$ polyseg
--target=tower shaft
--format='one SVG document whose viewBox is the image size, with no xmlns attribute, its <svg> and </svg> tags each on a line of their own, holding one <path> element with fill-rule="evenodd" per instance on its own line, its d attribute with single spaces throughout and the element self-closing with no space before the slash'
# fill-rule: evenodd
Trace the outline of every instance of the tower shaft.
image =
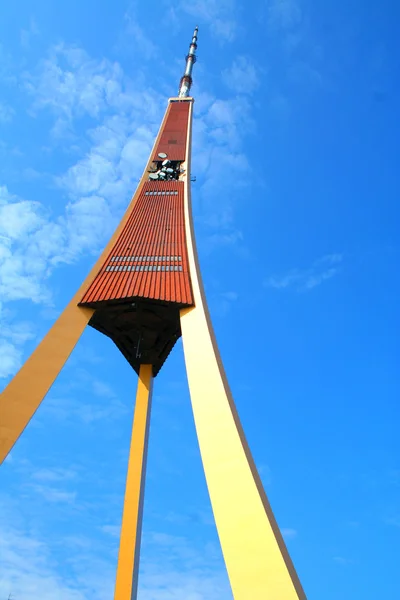
<svg viewBox="0 0 400 600">
<path fill-rule="evenodd" d="M 134 196 L 117 230 L 78 292 L 46 336 L 0 397 L 0 460 L 4 459 L 42 401 L 87 324 L 109 337 L 116 345 L 139 376 L 125 495 L 115 593 L 115 600 L 136 600 L 137 590 L 146 462 L 150 420 L 152 379 L 157 375 L 178 338 L 182 335 L 191 400 L 205 475 L 222 550 L 235 600 L 305 600 L 305 596 L 274 517 L 245 437 L 223 368 L 205 297 L 196 249 L 190 194 L 190 171 L 193 100 L 189 95 L 197 40 L 197 27 L 189 51 L 178 97 L 170 98 L 153 150 Z"/>
<path fill-rule="evenodd" d="M 193 37 L 190 45 L 188 54 L 186 57 L 186 66 L 184 74 L 180 82 L 180 86 L 178 96 L 180 98 L 188 97 L 189 95 L 192 83 L 192 73 L 193 67 L 196 61 L 197 38 L 198 30 L 197 26 L 194 31 Z"/>
</svg>

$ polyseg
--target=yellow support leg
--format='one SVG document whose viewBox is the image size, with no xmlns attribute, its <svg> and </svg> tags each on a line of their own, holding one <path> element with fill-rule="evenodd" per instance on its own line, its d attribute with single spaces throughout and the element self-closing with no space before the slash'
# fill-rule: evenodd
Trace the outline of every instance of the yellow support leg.
<svg viewBox="0 0 400 600">
<path fill-rule="evenodd" d="M 121 532 L 114 600 L 136 600 L 137 596 L 139 562 L 144 494 L 147 453 L 149 433 L 151 406 L 152 378 L 152 365 L 141 365 L 139 375 L 128 467 Z"/>
<path fill-rule="evenodd" d="M 181 326 L 185 359 L 192 406 L 203 465 L 214 516 L 231 587 L 235 600 L 306 600 L 305 595 L 276 522 L 249 449 L 224 371 L 210 320 L 201 278 L 196 249 L 190 197 L 190 185 L 185 183 L 185 225 L 190 273 L 195 307 L 181 310 Z M 188 129 L 187 147 L 191 144 L 191 128 Z M 186 170 L 190 174 L 190 159 Z"/>
<path fill-rule="evenodd" d="M 185 358 L 191 399 L 200 449 L 209 493 L 222 550 L 234 598 L 238 600 L 304 600 L 305 596 L 274 517 L 255 466 L 227 383 L 213 335 L 202 305 L 181 311 L 181 323 Z"/>
<path fill-rule="evenodd" d="M 2 463 L 38 408 L 69 356 L 94 312 L 93 309 L 77 307 L 75 299 L 70 303 L 26 362 L 0 395 L 0 464 Z"/>
</svg>

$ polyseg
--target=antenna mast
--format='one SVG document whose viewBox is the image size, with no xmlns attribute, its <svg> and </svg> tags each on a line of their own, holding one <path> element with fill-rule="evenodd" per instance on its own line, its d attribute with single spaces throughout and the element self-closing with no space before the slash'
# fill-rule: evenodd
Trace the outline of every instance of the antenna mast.
<svg viewBox="0 0 400 600">
<path fill-rule="evenodd" d="M 178 96 L 179 98 L 188 97 L 192 83 L 192 72 L 193 66 L 196 61 L 197 37 L 198 31 L 198 27 L 196 26 L 190 46 L 188 55 L 186 57 L 186 66 L 184 74 L 182 78 L 181 78 Z"/>
</svg>

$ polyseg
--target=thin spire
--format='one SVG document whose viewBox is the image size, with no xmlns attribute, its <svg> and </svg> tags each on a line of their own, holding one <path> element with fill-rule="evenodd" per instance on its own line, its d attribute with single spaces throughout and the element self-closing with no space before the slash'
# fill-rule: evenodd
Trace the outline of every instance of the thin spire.
<svg viewBox="0 0 400 600">
<path fill-rule="evenodd" d="M 198 27 L 196 26 L 190 46 L 188 55 L 186 57 L 186 66 L 184 74 L 180 82 L 178 97 L 188 97 L 192 83 L 192 72 L 193 66 L 196 61 L 197 37 L 198 31 Z"/>
</svg>

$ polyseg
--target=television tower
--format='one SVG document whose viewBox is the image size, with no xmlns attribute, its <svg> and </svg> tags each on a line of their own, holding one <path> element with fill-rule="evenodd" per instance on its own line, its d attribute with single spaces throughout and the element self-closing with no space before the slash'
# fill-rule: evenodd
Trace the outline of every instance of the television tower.
<svg viewBox="0 0 400 600">
<path fill-rule="evenodd" d="M 138 383 L 127 474 L 114 600 L 133 600 L 137 598 L 140 545 L 153 380 L 157 375 L 178 338 L 182 337 L 191 400 L 200 450 L 213 512 L 234 600 L 305 600 L 305 596 L 268 501 L 248 445 L 227 381 L 212 326 L 204 292 L 196 248 L 191 204 L 190 173 L 193 99 L 190 95 L 193 67 L 196 57 L 198 27 L 195 27 L 177 97 L 170 98 L 151 154 L 134 196 L 113 236 L 83 284 L 33 353 L 0 396 L 0 463 L 5 458 L 27 425 L 59 373 L 86 326 L 94 327 L 113 341 L 138 375 Z"/>
</svg>

